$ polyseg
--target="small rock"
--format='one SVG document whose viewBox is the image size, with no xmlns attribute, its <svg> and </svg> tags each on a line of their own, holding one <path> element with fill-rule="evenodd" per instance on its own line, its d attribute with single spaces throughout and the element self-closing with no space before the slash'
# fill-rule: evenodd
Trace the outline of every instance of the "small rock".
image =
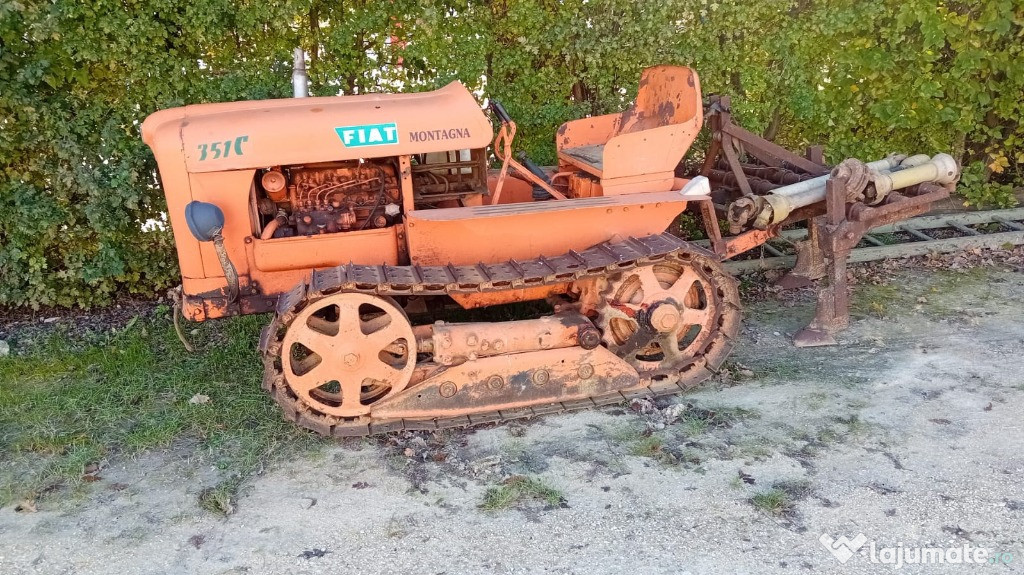
<svg viewBox="0 0 1024 575">
<path fill-rule="evenodd" d="M 323 557 L 331 552 L 325 549 L 313 548 L 314 549 L 307 550 L 297 556 L 299 557 L 308 560 L 310 559 Z"/>
<path fill-rule="evenodd" d="M 199 405 L 206 404 L 210 403 L 210 397 L 206 395 L 202 394 L 195 394 L 192 398 L 188 399 L 190 404 Z"/>
<path fill-rule="evenodd" d="M 60 318 L 57 317 L 50 317 L 48 318 L 42 319 L 43 323 L 47 323 L 47 324 L 55 322 Z"/>
<path fill-rule="evenodd" d="M 0 340 L 0 357 L 7 357 L 10 353 L 10 345 L 4 340 Z"/>
</svg>

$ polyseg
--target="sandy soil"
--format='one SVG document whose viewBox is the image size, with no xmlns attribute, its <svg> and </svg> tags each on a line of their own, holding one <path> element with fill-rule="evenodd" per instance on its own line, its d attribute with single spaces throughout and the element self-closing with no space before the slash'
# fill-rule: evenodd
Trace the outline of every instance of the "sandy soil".
<svg viewBox="0 0 1024 575">
<path fill-rule="evenodd" d="M 112 465 L 84 499 L 26 514 L 0 508 L 0 573 L 566 573 L 957 573 L 980 566 L 940 564 L 895 566 L 872 563 L 887 548 L 970 547 L 1014 555 L 1008 564 L 982 566 L 990 573 L 1024 572 L 1024 425 L 1020 406 L 1024 398 L 1024 283 L 1019 273 L 990 272 L 966 281 L 919 287 L 911 275 L 882 291 L 863 286 L 859 299 L 863 317 L 841 336 L 841 347 L 795 350 L 788 336 L 809 318 L 813 308 L 808 300 L 753 303 L 729 377 L 697 393 L 655 405 L 642 403 L 438 436 L 411 435 L 339 444 L 309 457 L 277 465 L 249 483 L 226 520 L 198 508 L 196 495 L 219 475 L 201 455 L 183 447 Z M 564 495 L 563 506 L 529 502 L 494 512 L 478 508 L 486 491 L 514 473 L 537 477 Z M 866 541 L 844 565 L 819 541 L 823 533 L 833 538 L 865 535 Z M 786 495 L 778 514 L 757 507 L 751 499 L 774 486 Z"/>
</svg>

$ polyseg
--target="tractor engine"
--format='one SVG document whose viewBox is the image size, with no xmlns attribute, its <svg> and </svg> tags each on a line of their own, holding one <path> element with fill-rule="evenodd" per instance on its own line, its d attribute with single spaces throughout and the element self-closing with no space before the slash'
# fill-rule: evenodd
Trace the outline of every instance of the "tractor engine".
<svg viewBox="0 0 1024 575">
<path fill-rule="evenodd" d="M 387 227 L 395 223 L 400 216 L 401 195 L 395 163 L 388 159 L 349 161 L 274 167 L 256 173 L 255 201 L 263 228 L 263 239 L 326 234 Z"/>
</svg>

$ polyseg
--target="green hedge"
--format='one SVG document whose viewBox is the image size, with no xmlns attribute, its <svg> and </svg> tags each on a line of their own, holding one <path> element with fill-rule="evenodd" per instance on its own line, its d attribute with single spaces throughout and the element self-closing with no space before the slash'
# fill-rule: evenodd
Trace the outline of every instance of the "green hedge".
<svg viewBox="0 0 1024 575">
<path fill-rule="evenodd" d="M 963 191 L 972 204 L 1009 205 L 1012 187 L 1024 182 L 1024 128 L 1022 124 L 1024 5 L 1007 0 L 968 3 L 907 0 L 866 3 L 855 0 L 754 0 L 749 2 L 597 0 L 439 0 L 255 2 L 152 0 L 23 0 L 0 5 L 0 306 L 92 306 L 110 302 L 119 293 L 151 294 L 178 281 L 170 234 L 160 225 L 164 204 L 152 157 L 139 138 L 139 122 L 154 110 L 189 103 L 289 96 L 290 51 L 298 44 L 311 54 L 311 79 L 315 95 L 430 89 L 457 79 L 486 96 L 498 98 L 519 122 L 522 146 L 541 163 L 553 161 L 553 130 L 565 119 L 617 110 L 628 104 L 642 67 L 658 63 L 686 63 L 699 70 L 705 92 L 731 93 L 741 123 L 768 132 L 786 147 L 825 142 L 830 161 L 847 156 L 874 158 L 894 150 L 930 153 L 952 150 L 966 165 Z"/>
</svg>

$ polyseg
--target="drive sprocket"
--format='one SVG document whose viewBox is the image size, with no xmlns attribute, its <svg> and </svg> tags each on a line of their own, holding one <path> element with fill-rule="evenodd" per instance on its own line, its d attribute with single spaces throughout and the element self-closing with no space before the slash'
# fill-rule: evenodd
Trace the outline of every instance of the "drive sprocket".
<svg viewBox="0 0 1024 575">
<path fill-rule="evenodd" d="M 598 315 L 596 323 L 602 333 L 602 341 L 608 348 L 633 366 L 642 377 L 657 381 L 687 375 L 678 382 L 686 387 L 693 387 L 712 373 L 706 370 L 693 370 L 695 366 L 716 370 L 731 350 L 739 324 L 739 297 L 735 281 L 712 256 L 697 248 L 679 251 L 660 262 L 632 269 L 609 281 L 597 306 Z M 698 371 L 703 371 L 703 377 L 698 377 Z"/>
</svg>

